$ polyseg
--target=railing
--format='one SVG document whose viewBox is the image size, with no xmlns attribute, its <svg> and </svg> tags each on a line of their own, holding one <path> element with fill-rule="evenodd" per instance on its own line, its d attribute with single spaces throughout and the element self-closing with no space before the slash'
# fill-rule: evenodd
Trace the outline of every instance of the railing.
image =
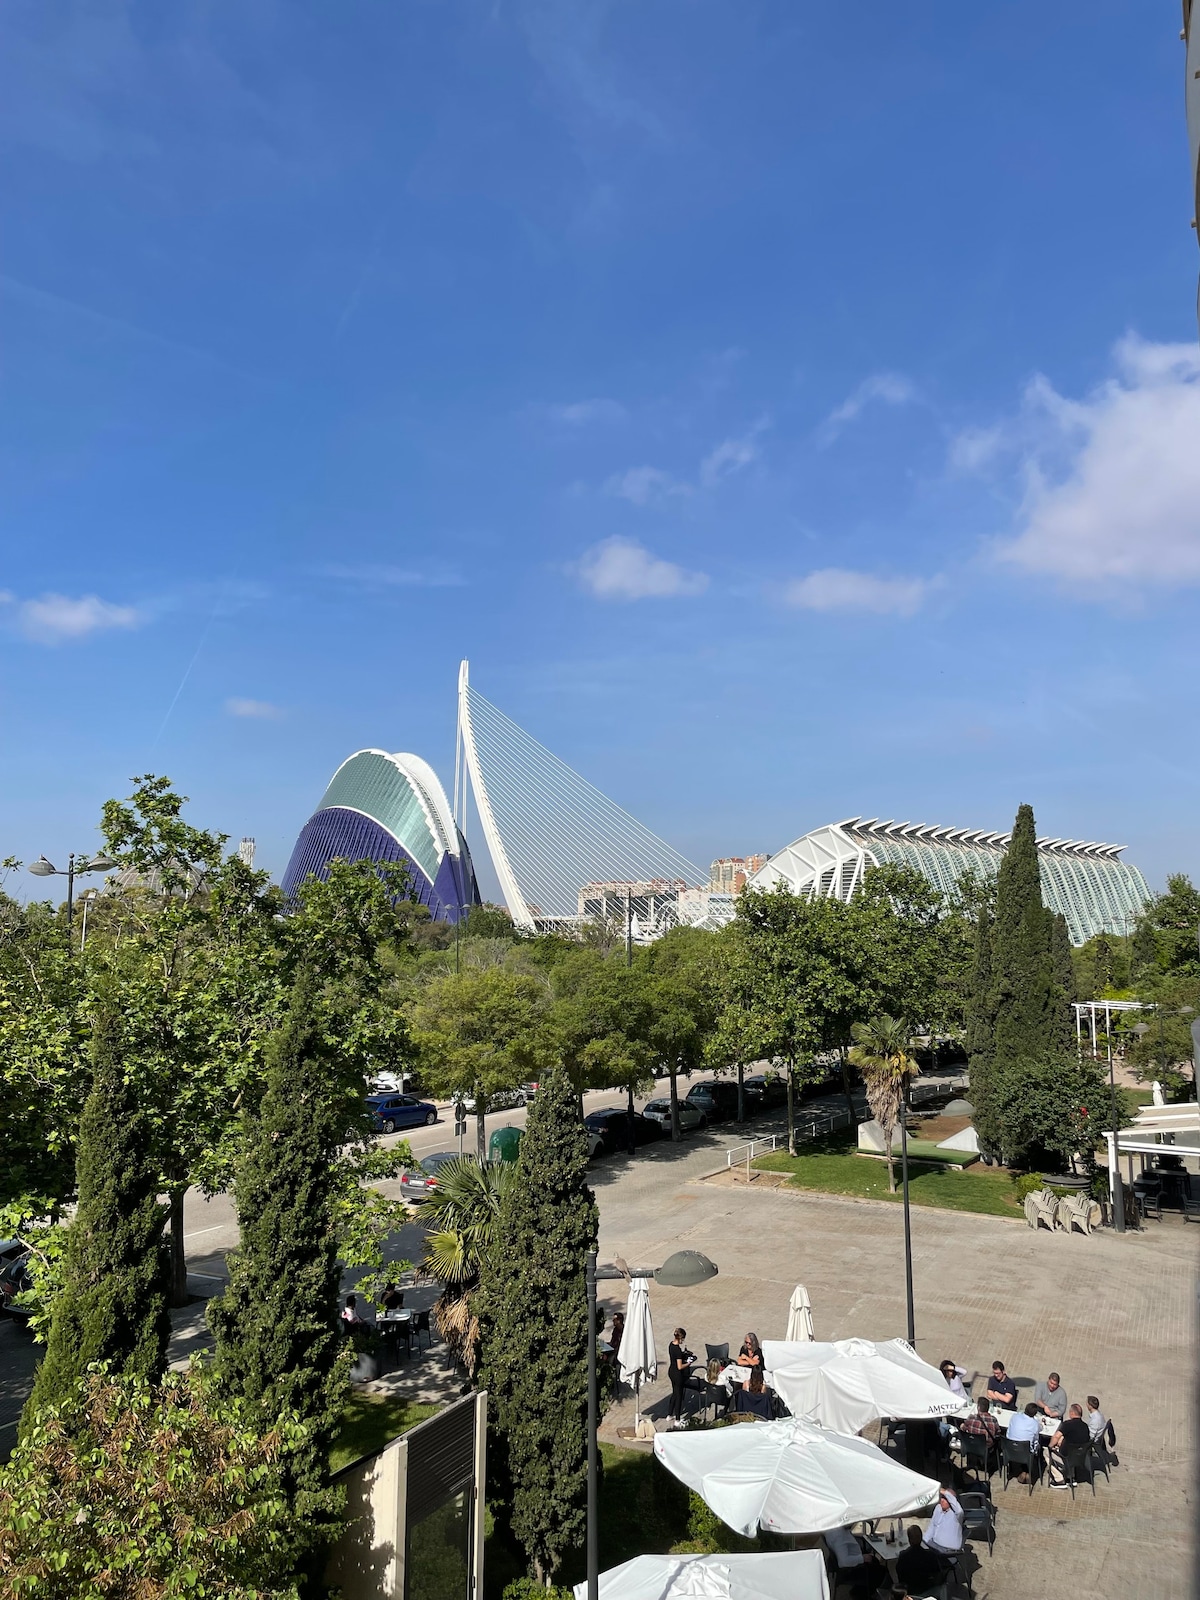
<svg viewBox="0 0 1200 1600">
<path fill-rule="evenodd" d="M 781 1141 L 787 1140 L 785 1135 L 773 1134 L 763 1138 L 749 1141 L 744 1145 L 737 1146 L 727 1151 L 727 1171 L 732 1172 L 735 1166 L 745 1164 L 747 1184 L 752 1181 L 751 1162 L 758 1154 L 776 1151 Z"/>
</svg>

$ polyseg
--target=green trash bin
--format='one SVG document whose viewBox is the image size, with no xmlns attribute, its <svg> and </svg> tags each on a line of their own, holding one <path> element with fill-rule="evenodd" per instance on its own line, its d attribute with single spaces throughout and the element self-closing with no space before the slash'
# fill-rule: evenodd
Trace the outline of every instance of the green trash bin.
<svg viewBox="0 0 1200 1600">
<path fill-rule="evenodd" d="M 488 1157 L 490 1162 L 515 1162 L 518 1158 L 520 1145 L 524 1129 L 513 1126 L 505 1126 L 493 1131 L 490 1137 L 488 1149 Z"/>
</svg>

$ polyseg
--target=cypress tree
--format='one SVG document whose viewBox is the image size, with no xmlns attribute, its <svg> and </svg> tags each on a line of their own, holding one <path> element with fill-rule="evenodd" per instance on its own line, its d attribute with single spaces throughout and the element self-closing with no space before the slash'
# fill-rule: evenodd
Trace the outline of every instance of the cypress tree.
<svg viewBox="0 0 1200 1600">
<path fill-rule="evenodd" d="M 347 1393 L 346 1366 L 340 1355 L 336 1213 L 339 1159 L 361 1101 L 361 1084 L 350 1083 L 319 1023 L 316 978 L 305 969 L 297 977 L 283 1024 L 268 1044 L 265 1089 L 259 1108 L 247 1118 L 235 1186 L 241 1246 L 230 1258 L 230 1282 L 224 1294 L 209 1305 L 209 1321 L 216 1338 L 216 1371 L 223 1390 L 250 1403 L 264 1430 L 284 1411 L 295 1411 L 307 1428 L 306 1441 L 289 1452 L 283 1481 L 295 1516 L 297 1564 L 319 1573 L 322 1548 L 338 1531 L 340 1496 L 330 1488 L 328 1459 Z"/>
<path fill-rule="evenodd" d="M 122 1024 L 115 1007 L 106 1007 L 97 1016 L 92 1043 L 93 1079 L 80 1119 L 76 1161 L 78 1200 L 75 1218 L 67 1231 L 63 1284 L 53 1306 L 47 1349 L 24 1413 L 26 1428 L 41 1406 L 66 1400 L 90 1363 L 107 1362 L 117 1372 L 155 1380 L 163 1373 L 170 1326 L 167 1305 L 167 1256 L 163 1236 L 167 1213 L 158 1201 L 160 1180 L 150 1122 L 122 1068 Z"/>
<path fill-rule="evenodd" d="M 1052 1004 L 1050 1045 L 1057 1053 L 1066 1054 L 1076 1050 L 1076 1036 L 1073 1007 L 1076 997 L 1076 980 L 1069 932 L 1065 916 L 1061 913 L 1048 913 L 1050 926 L 1049 947 L 1052 977 Z"/>
<path fill-rule="evenodd" d="M 981 905 L 976 924 L 970 986 L 967 1008 L 965 1047 L 968 1055 L 971 1104 L 974 1108 L 973 1122 L 982 1150 L 990 1156 L 998 1152 L 1000 1143 L 992 1083 L 994 1048 L 993 1014 L 992 1010 L 991 921 L 986 907 Z"/>
<path fill-rule="evenodd" d="M 597 1235 L 597 1208 L 586 1182 L 587 1144 L 577 1096 L 564 1071 L 558 1070 L 542 1085 L 532 1105 L 521 1146 L 516 1179 L 503 1199 L 497 1236 L 505 1243 L 485 1264 L 481 1285 L 482 1381 L 489 1392 L 496 1428 L 505 1445 L 511 1529 L 539 1582 L 551 1580 L 566 1554 L 583 1544 L 586 1512 L 587 1324 L 585 1264 Z"/>
<path fill-rule="evenodd" d="M 1042 900 L 1033 810 L 1028 804 L 1019 807 L 1010 841 L 998 872 L 996 906 L 991 943 L 994 1058 L 999 1073 L 1012 1061 L 1041 1059 L 1051 1043 L 1053 1007 L 1049 927 Z"/>
</svg>

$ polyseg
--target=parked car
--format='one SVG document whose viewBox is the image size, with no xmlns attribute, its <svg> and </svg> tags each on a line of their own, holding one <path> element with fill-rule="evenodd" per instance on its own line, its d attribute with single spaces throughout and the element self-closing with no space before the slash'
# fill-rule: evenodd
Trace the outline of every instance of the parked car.
<svg viewBox="0 0 1200 1600">
<path fill-rule="evenodd" d="M 528 1097 L 526 1087 L 500 1090 L 487 1097 L 486 1110 L 488 1114 L 499 1111 L 519 1108 L 526 1105 Z M 476 1110 L 476 1099 L 472 1096 L 466 1096 L 456 1102 L 463 1112 L 473 1115 Z"/>
<path fill-rule="evenodd" d="M 787 1085 L 785 1077 L 765 1074 L 754 1074 L 746 1077 L 744 1081 L 744 1087 L 747 1093 L 753 1093 L 756 1098 L 756 1108 L 771 1109 L 787 1103 Z"/>
<path fill-rule="evenodd" d="M 703 1110 L 684 1099 L 680 1099 L 678 1104 L 681 1133 L 706 1128 L 708 1120 L 707 1115 Z M 671 1103 L 668 1097 L 650 1101 L 643 1107 L 642 1115 L 660 1124 L 665 1134 L 669 1135 L 671 1127 Z"/>
<path fill-rule="evenodd" d="M 607 1154 L 629 1149 L 629 1116 L 628 1111 L 615 1107 L 590 1112 L 584 1119 L 585 1128 L 600 1139 L 595 1154 Z M 664 1130 L 659 1123 L 636 1112 L 633 1117 L 633 1138 L 635 1148 L 662 1138 Z"/>
<path fill-rule="evenodd" d="M 441 1151 L 425 1156 L 416 1166 L 401 1170 L 399 1181 L 403 1198 L 416 1201 L 426 1199 L 437 1190 L 439 1172 L 448 1164 L 461 1158 L 456 1151 Z"/>
<path fill-rule="evenodd" d="M 413 1080 L 413 1074 L 406 1072 L 396 1073 L 389 1071 L 379 1071 L 370 1081 L 370 1092 L 379 1094 L 400 1093 L 406 1092 L 409 1085 Z"/>
<path fill-rule="evenodd" d="M 438 1113 L 435 1105 L 406 1094 L 373 1094 L 367 1096 L 367 1104 L 371 1117 L 372 1126 L 377 1132 L 391 1133 L 400 1128 L 424 1125 L 432 1126 L 438 1121 Z"/>
<path fill-rule="evenodd" d="M 694 1085 L 688 1090 L 687 1101 L 706 1116 L 711 1123 L 736 1119 L 738 1112 L 738 1094 L 736 1082 L 709 1080 Z"/>
<path fill-rule="evenodd" d="M 32 1287 L 32 1282 L 28 1270 L 29 1249 L 22 1242 L 13 1240 L 2 1240 L 0 1244 L 0 1313 L 23 1325 L 27 1324 L 31 1314 L 29 1308 L 15 1304 L 16 1296 Z"/>
</svg>

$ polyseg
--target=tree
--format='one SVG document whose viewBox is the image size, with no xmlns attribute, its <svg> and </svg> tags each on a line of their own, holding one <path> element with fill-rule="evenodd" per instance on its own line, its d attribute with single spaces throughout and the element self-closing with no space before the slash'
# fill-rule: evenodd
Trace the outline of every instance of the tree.
<svg viewBox="0 0 1200 1600">
<path fill-rule="evenodd" d="M 416 1208 L 416 1219 L 426 1230 L 421 1272 L 439 1283 L 441 1292 L 434 1308 L 434 1318 L 451 1353 L 471 1379 L 476 1373 L 479 1354 L 479 1324 L 474 1303 L 483 1268 L 498 1241 L 502 1203 L 518 1169 L 510 1162 L 485 1163 L 464 1159 L 450 1162 L 439 1170 L 437 1190 Z"/>
<path fill-rule="evenodd" d="M 551 970 L 554 999 L 549 1031 L 555 1053 L 578 1090 L 618 1087 L 626 1089 L 630 1151 L 634 1150 L 633 1129 L 634 1094 L 651 1079 L 654 1054 L 649 1035 L 655 1015 L 643 966 L 627 967 L 623 955 L 603 955 L 594 947 L 582 946 L 569 951 Z"/>
<path fill-rule="evenodd" d="M 985 906 L 980 906 L 976 920 L 970 991 L 966 1015 L 965 1047 L 967 1051 L 971 1100 L 974 1110 L 973 1120 L 982 1150 L 990 1156 L 1000 1150 L 1000 1134 L 992 1087 L 995 1048 L 991 951 L 991 919 Z"/>
<path fill-rule="evenodd" d="M 1053 984 L 1048 922 L 1042 900 L 1033 810 L 1025 803 L 1018 810 L 1011 838 L 998 872 L 995 918 L 991 938 L 992 1002 L 995 1059 L 1001 1064 L 1022 1059 L 1036 1060 L 1043 1055 L 1053 1039 Z"/>
<path fill-rule="evenodd" d="M 552 1580 L 566 1553 L 581 1545 L 585 1527 L 587 1372 L 586 1256 L 597 1239 L 597 1210 L 586 1180 L 587 1144 L 575 1090 L 565 1072 L 557 1069 L 541 1086 L 529 1113 L 514 1182 L 502 1199 L 498 1231 L 506 1246 L 484 1262 L 480 1298 L 483 1384 L 489 1392 L 498 1437 L 504 1440 L 513 1532 L 539 1581 Z"/>
<path fill-rule="evenodd" d="M 720 941 L 717 935 L 700 929 L 678 927 L 636 953 L 635 969 L 643 976 L 648 1019 L 645 1036 L 653 1059 L 667 1067 L 670 1086 L 672 1139 L 680 1140 L 678 1080 L 680 1073 L 689 1074 L 704 1065 L 707 1044 L 717 1025 L 721 1008 Z"/>
<path fill-rule="evenodd" d="M 474 1098 L 479 1161 L 485 1160 L 485 1119 L 491 1097 L 537 1076 L 540 1064 L 545 1058 L 544 1024 L 550 1004 L 546 984 L 537 975 L 493 966 L 484 970 L 449 972 L 430 980 L 413 1005 L 412 1036 L 433 1090 L 456 1099 Z"/>
<path fill-rule="evenodd" d="M 216 1371 L 222 1392 L 245 1402 L 250 1415 L 265 1432 L 284 1414 L 295 1414 L 306 1427 L 302 1439 L 292 1441 L 282 1460 L 282 1482 L 294 1515 L 296 1563 L 320 1569 L 319 1553 L 338 1527 L 338 1498 L 330 1489 L 328 1459 L 348 1387 L 338 1323 L 339 1264 L 337 1214 L 340 1152 L 363 1115 L 360 1077 L 346 1068 L 338 1043 L 324 1033 L 319 980 L 310 969 L 297 976 L 285 1021 L 269 1044 L 266 1086 L 260 1106 L 246 1117 L 244 1150 L 235 1181 L 241 1245 L 229 1258 L 230 1281 L 223 1295 L 209 1304 L 208 1319 L 216 1338 Z"/>
<path fill-rule="evenodd" d="M 1049 919 L 1049 949 L 1052 983 L 1049 1044 L 1051 1048 L 1064 1054 L 1068 1053 L 1076 1047 L 1073 1006 L 1076 999 L 1075 975 L 1070 938 L 1065 916 L 1061 913 L 1046 912 Z"/>
<path fill-rule="evenodd" d="M 40 1411 L 0 1474 L 0 1592 L 44 1600 L 174 1600 L 181 1595 L 220 1596 L 224 1600 L 295 1600 L 295 1588 L 287 1581 L 290 1513 L 281 1483 L 281 1461 L 297 1444 L 300 1431 L 295 1418 L 282 1417 L 264 1433 L 242 1408 L 217 1394 L 199 1366 L 155 1384 L 140 1376 L 121 1377 L 95 1366 L 55 1404 Z"/>
<path fill-rule="evenodd" d="M 910 1037 L 906 1023 L 885 1015 L 864 1023 L 855 1023 L 851 1030 L 856 1043 L 849 1053 L 851 1062 L 861 1071 L 872 1114 L 882 1130 L 888 1169 L 889 1192 L 896 1192 L 892 1143 L 893 1132 L 905 1109 L 909 1082 L 918 1074 L 917 1063 L 909 1053 Z"/>
<path fill-rule="evenodd" d="M 158 1201 L 159 1175 L 149 1123 L 122 1061 L 123 1031 L 115 1000 L 99 1017 L 93 1043 L 93 1084 L 81 1114 L 78 1152 L 78 1206 L 67 1235 L 61 1291 L 54 1302 L 47 1349 L 24 1412 L 23 1429 L 28 1432 L 41 1409 L 67 1397 L 91 1363 L 109 1363 L 115 1372 L 156 1380 L 163 1370 L 169 1330 L 166 1297 L 166 1262 L 162 1237 L 166 1214 Z"/>
<path fill-rule="evenodd" d="M 1057 1157 L 1063 1165 L 1079 1153 L 1089 1167 L 1094 1164 L 1094 1154 L 1100 1131 L 1111 1124 L 1109 1092 L 1101 1066 L 1086 1056 L 1081 1060 L 1070 1054 L 1008 1062 L 996 1086 L 996 1111 L 1002 1134 L 1005 1160 L 1009 1166 L 1027 1167 L 1047 1165 L 1047 1156 Z"/>
</svg>

